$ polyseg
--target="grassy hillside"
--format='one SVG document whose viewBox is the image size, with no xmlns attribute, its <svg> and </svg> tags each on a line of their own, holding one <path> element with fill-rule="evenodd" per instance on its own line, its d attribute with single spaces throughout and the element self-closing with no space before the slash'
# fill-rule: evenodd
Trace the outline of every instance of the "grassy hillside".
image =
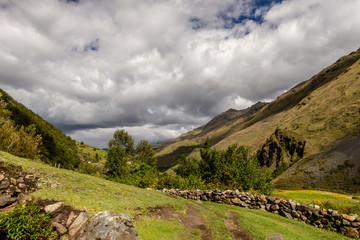
<svg viewBox="0 0 360 240">
<path fill-rule="evenodd" d="M 250 239 L 264 239 L 267 235 L 282 233 L 287 240 L 295 239 L 299 240 L 306 239 L 349 239 L 335 233 L 319 229 L 266 212 L 213 203 L 194 201 L 169 197 L 162 193 L 138 188 L 109 181 L 100 178 L 63 169 L 58 169 L 40 162 L 35 162 L 27 159 L 15 157 L 7 153 L 0 152 L 0 161 L 22 166 L 26 172 L 30 172 L 41 178 L 43 188 L 30 194 L 34 198 L 62 200 L 65 204 L 81 209 L 85 206 L 91 214 L 105 210 L 129 214 L 134 220 L 135 227 L 139 233 L 141 239 L 225 239 L 233 239 L 233 230 L 230 226 L 238 225 L 245 231 Z"/>
<path fill-rule="evenodd" d="M 63 167 L 71 169 L 78 167 L 80 160 L 75 141 L 62 133 L 62 131 L 44 120 L 38 115 L 34 113 L 23 105 L 15 100 L 8 94 L 0 88 L 0 95 L 2 100 L 6 105 L 6 109 L 9 114 L 12 121 L 17 128 L 24 126 L 24 128 L 31 126 L 35 127 L 36 134 L 41 136 L 42 141 L 39 147 L 42 160 L 50 164 L 59 164 Z"/>
<path fill-rule="evenodd" d="M 167 163 L 163 166 L 171 166 L 175 164 L 174 159 L 180 150 L 190 150 L 186 153 L 197 154 L 198 149 L 208 136 L 218 149 L 224 149 L 233 143 L 250 146 L 255 152 L 269 139 L 276 129 L 287 130 L 294 133 L 306 142 L 303 157 L 295 166 L 301 166 L 310 158 L 326 151 L 347 136 L 359 130 L 360 116 L 360 50 L 342 58 L 310 79 L 296 86 L 256 112 L 243 118 L 235 118 L 231 123 L 217 124 L 216 128 L 202 136 L 203 127 L 185 134 L 174 140 L 159 147 L 158 156 L 163 161 L 159 164 Z M 330 157 L 332 164 L 326 164 L 323 171 L 331 174 L 338 174 L 338 179 L 343 178 L 348 184 L 350 188 L 357 183 L 352 180 L 360 177 L 359 167 L 359 158 L 352 159 L 350 165 L 356 166 L 356 173 L 347 179 L 347 173 L 341 170 L 341 164 L 345 163 L 346 159 L 334 159 Z M 299 183 L 296 187 L 303 187 L 308 178 L 303 178 L 301 173 L 295 182 Z M 293 171 L 281 182 L 286 183 L 290 179 L 298 175 L 298 171 Z M 352 155 L 354 149 L 343 149 L 347 155 Z M 328 166 L 340 167 L 340 170 L 335 173 Z M 272 169 L 280 167 L 282 163 L 280 160 Z M 319 182 L 314 182 L 313 187 L 321 186 Z M 323 184 L 323 189 L 329 189 L 330 185 Z"/>
</svg>

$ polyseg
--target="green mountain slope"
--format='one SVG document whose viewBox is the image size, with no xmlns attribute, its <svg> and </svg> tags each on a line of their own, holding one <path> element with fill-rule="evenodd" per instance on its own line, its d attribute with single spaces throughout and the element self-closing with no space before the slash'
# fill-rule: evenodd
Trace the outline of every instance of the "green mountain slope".
<svg viewBox="0 0 360 240">
<path fill-rule="evenodd" d="M 18 129 L 22 126 L 26 128 L 30 126 L 35 128 L 36 134 L 41 136 L 42 141 L 39 147 L 41 158 L 44 161 L 50 164 L 59 164 L 63 167 L 71 169 L 75 168 L 79 165 L 80 161 L 76 144 L 76 142 L 69 137 L 63 134 L 61 130 L 44 120 L 38 115 L 34 113 L 23 105 L 15 100 L 8 94 L 0 88 L 0 97 L 3 102 L 5 102 L 5 108 L 11 120 Z"/>
<path fill-rule="evenodd" d="M 207 133 L 202 134 L 204 128 L 198 128 L 158 147 L 158 153 L 160 167 L 164 168 L 175 165 L 174 159 L 178 149 L 189 149 L 187 153 L 196 154 L 198 148 L 208 136 L 217 149 L 223 149 L 234 143 L 250 146 L 255 152 L 262 148 L 269 149 L 262 144 L 266 143 L 270 146 L 277 144 L 284 147 L 274 148 L 282 151 L 279 160 L 266 165 L 273 171 L 287 163 L 288 167 L 296 162 L 298 166 L 302 165 L 308 158 L 323 153 L 328 150 L 345 137 L 359 130 L 360 126 L 360 49 L 347 56 L 343 57 L 308 80 L 299 84 L 270 103 L 264 106 L 257 111 L 241 118 L 235 118 L 223 124 L 218 122 L 216 127 Z M 287 133 L 278 139 L 293 139 L 293 142 L 304 141 L 305 145 L 304 152 L 291 158 L 291 148 L 286 148 L 286 142 L 281 143 L 278 140 L 271 142 L 277 128 Z M 345 162 L 335 161 L 335 167 Z M 272 151 L 268 151 L 263 153 L 264 157 Z M 288 133 L 294 133 L 292 137 Z M 352 161 L 360 161 L 358 158 Z M 330 171 L 328 168 L 323 171 Z"/>
<path fill-rule="evenodd" d="M 247 209 L 229 205 L 206 202 L 202 202 L 171 197 L 162 192 L 150 191 L 110 181 L 100 178 L 63 169 L 59 169 L 42 163 L 22 158 L 15 157 L 7 153 L 0 151 L 0 161 L 22 166 L 25 171 L 33 174 L 40 178 L 42 185 L 41 189 L 31 193 L 31 197 L 39 199 L 52 199 L 61 201 L 65 204 L 80 209 L 86 208 L 91 215 L 100 211 L 109 210 L 115 212 L 128 214 L 132 219 L 141 239 L 149 240 L 158 239 L 169 239 L 173 240 L 182 239 L 200 239 L 225 240 L 236 239 L 231 233 L 231 229 L 226 223 L 234 224 L 234 226 L 240 225 L 253 240 L 264 239 L 266 236 L 281 232 L 287 240 L 328 239 L 350 239 L 336 233 L 317 228 L 264 211 Z"/>
</svg>

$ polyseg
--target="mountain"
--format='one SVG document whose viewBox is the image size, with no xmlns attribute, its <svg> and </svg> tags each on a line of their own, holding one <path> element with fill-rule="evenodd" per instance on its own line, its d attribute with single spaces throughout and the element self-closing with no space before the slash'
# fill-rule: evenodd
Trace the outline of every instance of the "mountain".
<svg viewBox="0 0 360 240">
<path fill-rule="evenodd" d="M 357 183 L 355 179 L 360 177 L 359 167 L 360 160 L 355 149 L 360 149 L 359 141 L 357 141 L 360 124 L 360 49 L 343 57 L 308 80 L 301 83 L 286 92 L 270 103 L 258 103 L 245 110 L 229 110 L 217 116 L 206 125 L 184 134 L 169 142 L 157 146 L 157 155 L 159 159 L 159 168 L 165 170 L 177 164 L 176 157 L 180 154 L 191 154 L 196 155 L 199 148 L 208 137 L 216 149 L 225 149 L 231 144 L 248 145 L 257 154 L 262 165 L 270 170 L 278 178 L 273 182 L 280 187 L 289 187 L 292 183 L 299 187 L 316 187 L 327 188 L 331 187 L 325 179 L 335 175 L 350 187 Z M 315 170 L 304 170 L 316 164 L 320 166 Z M 320 170 L 322 173 L 321 177 L 317 177 Z M 341 147 L 349 145 L 354 146 L 347 148 Z M 352 167 L 351 174 L 347 174 Z M 341 140 L 347 142 L 341 144 Z"/>
<path fill-rule="evenodd" d="M 15 132 L 23 128 L 23 135 L 28 136 L 27 131 L 34 131 L 34 137 L 36 136 L 40 137 L 38 146 L 32 148 L 34 149 L 38 148 L 40 158 L 45 162 L 53 165 L 55 164 L 59 164 L 63 167 L 73 169 L 77 167 L 80 163 L 80 159 L 76 142 L 69 137 L 62 133 L 62 131 L 46 121 L 26 107 L 12 98 L 8 93 L 1 89 L 0 90 L 0 100 L 2 104 L 0 115 L 1 119 L 9 119 L 8 124 L 10 124 L 14 130 L 11 132 Z M 0 122 L 1 131 L 5 130 L 4 122 Z M 21 140 L 21 136 L 16 135 L 13 141 Z M 31 141 L 31 135 L 27 138 Z M 1 142 L 5 140 L 1 139 Z"/>
</svg>

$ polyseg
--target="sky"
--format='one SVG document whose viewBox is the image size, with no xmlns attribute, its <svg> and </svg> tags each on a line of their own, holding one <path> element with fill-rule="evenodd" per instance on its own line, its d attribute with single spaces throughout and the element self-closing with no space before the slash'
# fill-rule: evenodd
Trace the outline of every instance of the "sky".
<svg viewBox="0 0 360 240">
<path fill-rule="evenodd" d="M 116 129 L 125 129 L 138 141 L 143 139 L 155 144 L 169 140 L 204 124 L 220 113 L 230 108 L 243 109 L 259 101 L 270 101 L 299 83 L 309 78 L 341 57 L 360 47 L 360 0 L 156 0 L 0 0 L 0 86 L 17 100 L 48 121 L 60 128 L 74 139 L 101 148 L 105 147 Z"/>
</svg>

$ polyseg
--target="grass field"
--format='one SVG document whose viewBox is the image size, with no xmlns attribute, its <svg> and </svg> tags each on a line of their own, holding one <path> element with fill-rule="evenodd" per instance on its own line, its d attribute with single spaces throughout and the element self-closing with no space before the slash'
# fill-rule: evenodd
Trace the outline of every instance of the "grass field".
<svg viewBox="0 0 360 240">
<path fill-rule="evenodd" d="M 16 157 L 0 151 L 0 161 L 22 166 L 25 171 L 33 173 L 49 184 L 31 194 L 32 198 L 51 199 L 60 200 L 64 203 L 80 209 L 86 207 L 90 214 L 106 210 L 127 214 L 133 218 L 135 227 L 140 235 L 140 239 L 200 239 L 204 233 L 203 229 L 197 228 L 189 228 L 177 218 L 162 219 L 149 213 L 149 208 L 169 208 L 182 217 L 191 206 L 198 214 L 212 240 L 232 239 L 232 235 L 225 225 L 224 219 L 228 219 L 229 212 L 234 212 L 238 217 L 238 221 L 244 230 L 248 232 L 252 239 L 265 239 L 265 236 L 277 233 L 282 233 L 288 239 L 349 239 L 335 233 L 316 228 L 269 213 L 258 210 L 251 210 L 228 205 L 186 200 L 181 198 L 172 198 L 161 192 L 151 191 L 117 183 L 105 180 L 101 178 L 63 169 L 58 169 L 42 163 Z M 57 183 L 55 188 L 50 186 Z"/>
</svg>

